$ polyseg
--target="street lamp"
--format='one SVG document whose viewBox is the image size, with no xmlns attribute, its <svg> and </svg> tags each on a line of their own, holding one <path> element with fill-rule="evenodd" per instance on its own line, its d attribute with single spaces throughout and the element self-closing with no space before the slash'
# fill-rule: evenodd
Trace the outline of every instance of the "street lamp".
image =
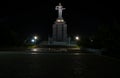
<svg viewBox="0 0 120 78">
<path fill-rule="evenodd" d="M 36 46 L 37 44 L 38 36 L 33 36 L 33 37 L 35 44 Z"/>
<path fill-rule="evenodd" d="M 75 40 L 77 46 L 78 45 L 80 44 L 80 37 L 79 36 L 75 36 Z"/>
<path fill-rule="evenodd" d="M 81 40 L 80 39 L 79 36 L 76 36 L 75 39 L 77 41 Z"/>
<path fill-rule="evenodd" d="M 34 39 L 37 40 L 39 38 L 36 36 L 34 36 Z"/>
<path fill-rule="evenodd" d="M 33 39 L 30 41 L 33 43 L 36 41 Z"/>
</svg>

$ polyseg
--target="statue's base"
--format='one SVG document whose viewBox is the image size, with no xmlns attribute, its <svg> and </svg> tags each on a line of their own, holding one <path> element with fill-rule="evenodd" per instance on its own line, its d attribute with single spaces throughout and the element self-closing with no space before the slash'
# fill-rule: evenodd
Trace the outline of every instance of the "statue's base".
<svg viewBox="0 0 120 78">
<path fill-rule="evenodd" d="M 57 42 L 55 41 L 50 43 L 49 41 L 43 41 L 40 45 L 39 43 L 39 47 L 42 48 L 46 49 L 50 49 L 50 51 L 56 51 L 56 50 L 60 51 L 64 49 L 66 51 L 79 51 L 80 49 L 80 47 L 74 42 L 69 43 L 65 42 Z"/>
<path fill-rule="evenodd" d="M 44 41 L 38 45 L 42 45 L 55 46 L 77 46 L 76 42 L 72 41 L 70 42 L 62 41 L 64 42 L 53 41 L 51 42 L 47 41 Z"/>
</svg>

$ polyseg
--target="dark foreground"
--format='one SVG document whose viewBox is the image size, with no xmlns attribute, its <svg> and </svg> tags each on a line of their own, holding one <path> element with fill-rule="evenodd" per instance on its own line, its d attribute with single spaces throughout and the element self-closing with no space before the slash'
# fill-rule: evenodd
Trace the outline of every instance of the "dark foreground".
<svg viewBox="0 0 120 78">
<path fill-rule="evenodd" d="M 67 52 L 63 53 L 53 53 L 29 52 L 10 52 L 6 51 L 2 52 L 1 50 L 0 55 L 0 74 L 1 78 L 38 78 L 120 78 L 120 61 L 117 59 L 112 58 L 103 56 L 100 56 L 88 53 L 71 53 Z"/>
</svg>

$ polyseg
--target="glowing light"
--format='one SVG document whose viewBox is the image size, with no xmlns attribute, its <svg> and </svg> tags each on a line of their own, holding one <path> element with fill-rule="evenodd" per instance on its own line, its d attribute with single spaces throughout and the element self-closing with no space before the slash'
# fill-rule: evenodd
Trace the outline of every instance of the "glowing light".
<svg viewBox="0 0 120 78">
<path fill-rule="evenodd" d="M 37 40 L 39 38 L 36 36 L 34 36 L 34 39 Z"/>
<path fill-rule="evenodd" d="M 58 19 L 57 22 L 64 22 L 64 20 L 60 19 Z"/>
<path fill-rule="evenodd" d="M 61 22 L 61 20 L 57 20 L 57 22 Z"/>
<path fill-rule="evenodd" d="M 61 20 L 61 22 L 64 22 L 64 20 Z"/>
<path fill-rule="evenodd" d="M 38 49 L 37 48 L 33 48 L 33 49 L 30 50 L 32 51 L 38 51 Z"/>
<path fill-rule="evenodd" d="M 30 41 L 34 43 L 36 41 L 33 39 Z"/>
<path fill-rule="evenodd" d="M 79 36 L 76 36 L 75 39 L 78 40 L 79 40 Z"/>
</svg>

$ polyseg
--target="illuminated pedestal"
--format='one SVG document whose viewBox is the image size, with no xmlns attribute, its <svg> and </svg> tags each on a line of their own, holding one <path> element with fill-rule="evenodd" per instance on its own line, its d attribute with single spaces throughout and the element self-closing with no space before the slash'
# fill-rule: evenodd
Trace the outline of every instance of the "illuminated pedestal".
<svg viewBox="0 0 120 78">
<path fill-rule="evenodd" d="M 67 41 L 67 25 L 63 19 L 61 17 L 60 19 L 58 18 L 55 22 L 55 24 L 53 24 L 53 41 L 59 42 L 63 42 Z"/>
</svg>

